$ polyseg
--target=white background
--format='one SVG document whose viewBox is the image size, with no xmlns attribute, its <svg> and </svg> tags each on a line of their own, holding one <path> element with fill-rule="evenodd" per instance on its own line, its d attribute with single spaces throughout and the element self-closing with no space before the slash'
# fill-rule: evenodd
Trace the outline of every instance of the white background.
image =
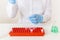
<svg viewBox="0 0 60 40">
<path fill-rule="evenodd" d="M 0 0 L 0 23 L 1 23 L 0 25 L 0 40 L 60 40 L 60 0 L 51 0 L 52 1 L 52 18 L 51 21 L 48 22 L 46 25 L 43 26 L 43 28 L 45 29 L 45 32 L 46 32 L 45 36 L 42 37 L 38 37 L 38 36 L 37 37 L 11 37 L 8 35 L 8 32 L 11 30 L 11 27 L 14 27 L 14 26 L 21 26 L 20 24 L 13 25 L 13 24 L 2 24 L 2 23 L 14 23 L 17 22 L 18 19 L 19 18 L 19 16 L 16 17 L 16 18 L 11 19 L 7 17 L 7 13 L 6 13 L 6 5 L 7 5 L 7 0 Z M 58 26 L 59 29 L 59 32 L 58 33 L 53 33 L 51 32 L 51 27 L 52 27 L 52 25 L 55 25 Z M 18 15 L 18 14 L 17 15 Z"/>
</svg>

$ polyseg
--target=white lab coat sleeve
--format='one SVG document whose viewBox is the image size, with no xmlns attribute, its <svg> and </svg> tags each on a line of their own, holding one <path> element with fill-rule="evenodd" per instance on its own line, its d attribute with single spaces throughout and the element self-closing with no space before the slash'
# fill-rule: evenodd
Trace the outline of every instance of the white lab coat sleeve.
<svg viewBox="0 0 60 40">
<path fill-rule="evenodd" d="M 48 21 L 51 17 L 51 0 L 46 0 L 46 5 L 43 17 L 44 21 L 43 19 L 44 22 Z"/>
<path fill-rule="evenodd" d="M 17 5 L 16 0 L 8 0 L 7 11 L 8 17 L 13 18 L 16 16 L 18 8 Z"/>
</svg>

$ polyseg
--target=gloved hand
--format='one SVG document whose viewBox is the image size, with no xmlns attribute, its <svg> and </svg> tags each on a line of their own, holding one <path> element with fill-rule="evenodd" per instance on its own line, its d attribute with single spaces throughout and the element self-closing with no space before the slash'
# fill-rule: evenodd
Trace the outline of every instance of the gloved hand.
<svg viewBox="0 0 60 40">
<path fill-rule="evenodd" d="M 29 18 L 31 22 L 35 24 L 42 23 L 43 21 L 43 16 L 38 14 L 35 14 L 30 17 Z"/>
</svg>

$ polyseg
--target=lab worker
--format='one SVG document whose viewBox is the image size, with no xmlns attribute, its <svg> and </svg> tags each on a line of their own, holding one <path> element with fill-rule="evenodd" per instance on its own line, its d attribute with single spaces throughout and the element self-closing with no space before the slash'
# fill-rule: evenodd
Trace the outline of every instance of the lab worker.
<svg viewBox="0 0 60 40">
<path fill-rule="evenodd" d="M 25 24 L 29 25 L 31 24 L 32 25 L 40 25 L 42 23 L 47 23 L 48 21 L 49 19 L 50 21 L 51 15 L 51 0 L 8 0 L 7 11 L 8 17 L 12 18 L 16 17 L 18 10 L 20 14 L 20 16 L 19 21 L 16 23 L 27 25 Z"/>
</svg>

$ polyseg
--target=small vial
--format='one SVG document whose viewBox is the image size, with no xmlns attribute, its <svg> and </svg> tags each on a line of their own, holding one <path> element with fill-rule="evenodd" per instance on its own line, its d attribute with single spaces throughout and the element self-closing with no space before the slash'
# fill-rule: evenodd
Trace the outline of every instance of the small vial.
<svg viewBox="0 0 60 40">
<path fill-rule="evenodd" d="M 51 32 L 56 33 L 58 33 L 58 27 L 56 26 L 52 26 Z"/>
</svg>

